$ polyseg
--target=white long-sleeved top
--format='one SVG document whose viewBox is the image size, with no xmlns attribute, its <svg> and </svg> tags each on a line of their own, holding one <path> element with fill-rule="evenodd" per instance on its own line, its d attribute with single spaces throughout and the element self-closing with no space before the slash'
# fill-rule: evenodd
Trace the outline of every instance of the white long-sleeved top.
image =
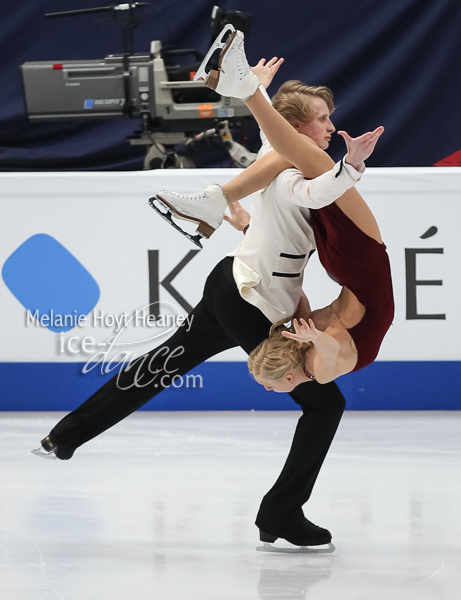
<svg viewBox="0 0 461 600">
<path fill-rule="evenodd" d="M 361 174 L 343 160 L 343 169 L 338 162 L 331 170 L 312 180 L 306 180 L 296 168 L 284 170 L 267 188 L 253 194 L 251 224 L 242 243 L 234 252 L 233 275 L 242 298 L 260 309 L 272 323 L 292 317 L 297 307 L 302 289 L 304 268 L 315 245 L 314 235 L 310 222 L 310 208 L 318 209 L 331 203 L 342 195 L 360 179 Z M 262 135 L 263 144 L 258 155 L 258 159 L 272 149 L 266 138 Z"/>
</svg>

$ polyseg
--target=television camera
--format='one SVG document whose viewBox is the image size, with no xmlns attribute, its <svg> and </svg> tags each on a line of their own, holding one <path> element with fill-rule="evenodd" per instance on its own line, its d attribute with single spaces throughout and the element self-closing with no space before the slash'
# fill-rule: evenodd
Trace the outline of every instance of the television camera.
<svg viewBox="0 0 461 600">
<path fill-rule="evenodd" d="M 107 55 L 103 60 L 25 62 L 21 67 L 24 86 L 27 115 L 31 122 L 66 120 L 127 119 L 141 119 L 141 130 L 128 138 L 129 144 L 146 146 L 145 169 L 170 167 L 177 168 L 195 166 L 191 159 L 176 153 L 175 146 L 183 143 L 190 151 L 208 139 L 219 142 L 230 154 L 238 166 L 245 167 L 255 161 L 256 155 L 234 141 L 231 132 L 232 128 L 241 126 L 253 118 L 241 100 L 223 97 L 205 86 L 203 81 L 191 81 L 204 56 L 195 49 L 164 48 L 159 40 L 151 41 L 149 54 L 134 54 L 133 35 L 140 18 L 139 9 L 149 5 L 143 1 L 133 3 L 47 14 L 46 18 L 54 18 L 106 12 L 117 17 L 122 25 L 123 55 Z M 224 11 L 215 5 L 211 17 L 212 43 L 226 24 L 230 23 L 245 33 L 250 32 L 251 14 L 238 11 Z M 176 64 L 177 58 L 191 55 L 194 61 L 183 66 Z"/>
</svg>

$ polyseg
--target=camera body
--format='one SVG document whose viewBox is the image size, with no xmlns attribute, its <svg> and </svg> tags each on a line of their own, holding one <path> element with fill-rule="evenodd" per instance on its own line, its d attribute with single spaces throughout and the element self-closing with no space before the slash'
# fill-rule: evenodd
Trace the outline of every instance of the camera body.
<svg viewBox="0 0 461 600">
<path fill-rule="evenodd" d="M 151 41 L 149 54 L 133 54 L 133 32 L 138 23 L 137 10 L 147 5 L 143 1 L 134 3 L 47 14 L 49 18 L 74 16 L 91 13 L 109 12 L 118 19 L 123 28 L 123 54 L 109 55 L 102 60 L 62 61 L 41 61 L 27 62 L 21 65 L 27 115 L 31 122 L 112 119 L 136 119 L 141 121 L 141 129 L 128 138 L 129 144 L 146 146 L 145 169 L 171 164 L 175 167 L 192 166 L 191 161 L 176 154 L 175 145 L 196 141 L 197 136 L 222 141 L 219 133 L 224 126 L 228 134 L 226 148 L 239 166 L 246 166 L 254 160 L 254 155 L 232 140 L 229 128 L 240 127 L 247 121 L 253 121 L 253 117 L 241 100 L 223 97 L 205 86 L 203 81 L 194 82 L 193 78 L 205 56 L 194 49 L 162 48 L 161 41 Z M 231 23 L 248 35 L 251 25 L 251 14 L 238 11 L 225 11 L 216 6 L 212 10 L 210 31 L 212 43 L 224 26 Z M 209 65 L 216 69 L 218 56 L 212 56 Z M 177 63 L 179 57 L 190 57 L 184 66 Z"/>
<path fill-rule="evenodd" d="M 222 97 L 206 87 L 202 81 L 196 82 L 192 81 L 194 65 L 199 65 L 198 60 L 179 72 L 183 76 L 190 76 L 188 80 L 178 80 L 178 68 L 171 68 L 171 77 L 165 64 L 165 56 L 194 53 L 194 50 L 176 50 L 162 52 L 161 41 L 152 41 L 149 55 L 132 55 L 127 58 L 128 68 L 124 68 L 124 57 L 120 55 L 109 55 L 104 60 L 27 62 L 21 65 L 28 118 L 32 121 L 115 119 L 120 118 L 143 119 L 150 132 L 182 132 L 191 134 L 211 127 L 219 120 L 239 121 L 243 118 L 250 118 L 250 113 L 241 100 Z"/>
</svg>

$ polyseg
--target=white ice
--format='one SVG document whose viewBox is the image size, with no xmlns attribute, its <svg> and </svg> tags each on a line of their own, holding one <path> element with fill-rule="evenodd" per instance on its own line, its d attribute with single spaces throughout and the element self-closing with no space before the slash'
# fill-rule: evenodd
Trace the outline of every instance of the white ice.
<svg viewBox="0 0 461 600">
<path fill-rule="evenodd" d="M 46 461 L 29 453 L 63 414 L 57 413 L 0 413 L 0 600 L 243 600 L 458 600 L 461 596 L 461 412 L 346 413 L 305 513 L 312 521 L 331 530 L 337 551 L 332 554 L 269 554 L 255 551 L 260 544 L 254 520 L 261 498 L 271 486 L 283 465 L 299 413 L 295 412 L 139 412 L 77 451 L 72 461 Z"/>
</svg>

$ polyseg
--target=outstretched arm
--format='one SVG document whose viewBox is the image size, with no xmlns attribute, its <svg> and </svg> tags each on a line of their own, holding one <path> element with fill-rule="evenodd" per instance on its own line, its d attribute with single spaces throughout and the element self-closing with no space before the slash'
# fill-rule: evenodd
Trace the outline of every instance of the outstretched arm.
<svg viewBox="0 0 461 600">
<path fill-rule="evenodd" d="M 230 205 L 255 192 L 266 187 L 284 170 L 293 166 L 291 163 L 275 152 L 271 151 L 264 156 L 260 158 L 232 180 L 223 186 L 222 189 Z M 259 79 L 262 86 L 267 89 L 271 83 L 273 78 L 279 69 L 284 60 L 283 58 L 274 57 L 267 62 L 263 57 L 251 70 Z M 264 102 L 270 104 L 270 98 L 266 97 L 260 92 Z"/>
<path fill-rule="evenodd" d="M 311 208 L 319 208 L 332 202 L 344 194 L 361 177 L 356 173 L 348 171 L 349 178 L 343 176 L 339 179 L 330 177 L 323 173 L 311 179 L 302 178 L 284 192 L 287 198 L 293 197 L 293 201 L 297 204 Z M 230 204 L 269 185 L 282 171 L 293 166 L 292 164 L 276 152 L 271 151 L 251 165 L 239 175 L 222 187 L 223 191 Z M 344 161 L 360 174 L 365 168 L 364 161 L 370 156 L 385 127 L 381 127 L 356 138 L 352 138 L 345 132 L 339 132 L 346 141 L 347 152 Z M 296 139 L 300 139 L 303 147 L 309 138 L 296 132 L 282 117 L 282 121 L 287 124 Z M 309 149 L 312 144 L 308 143 Z M 276 115 L 280 116 L 275 110 Z"/>
</svg>

